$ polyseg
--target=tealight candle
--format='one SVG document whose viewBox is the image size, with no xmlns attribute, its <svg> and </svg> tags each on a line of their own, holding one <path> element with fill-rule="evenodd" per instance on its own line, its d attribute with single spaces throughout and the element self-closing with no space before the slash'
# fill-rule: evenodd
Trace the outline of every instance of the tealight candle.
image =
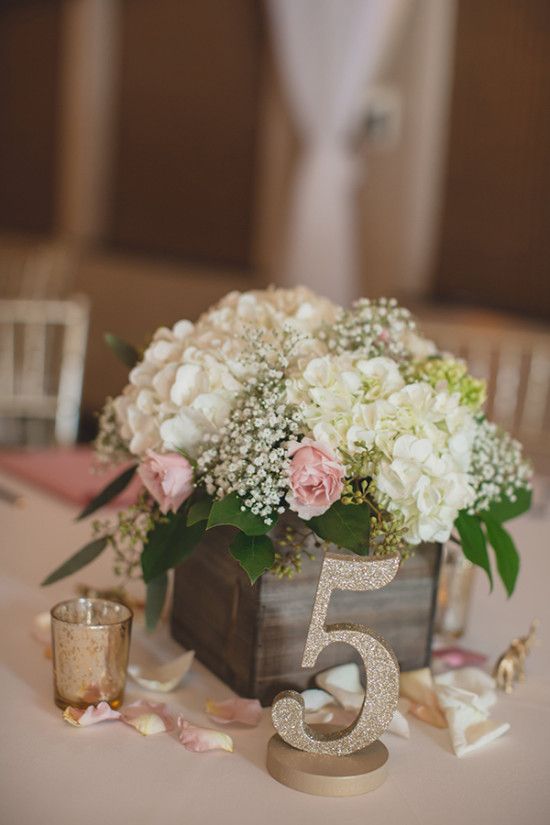
<svg viewBox="0 0 550 825">
<path fill-rule="evenodd" d="M 54 684 L 54 698 L 57 705 L 63 709 L 69 706 L 84 708 L 105 700 L 115 709 L 122 704 L 126 676 L 131 632 L 132 612 L 126 605 L 101 599 L 80 598 L 62 602 L 52 608 L 51 615 Z"/>
</svg>

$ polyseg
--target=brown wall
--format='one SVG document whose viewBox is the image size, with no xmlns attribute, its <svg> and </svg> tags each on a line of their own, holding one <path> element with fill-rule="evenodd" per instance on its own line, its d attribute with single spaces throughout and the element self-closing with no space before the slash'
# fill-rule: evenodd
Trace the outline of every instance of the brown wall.
<svg viewBox="0 0 550 825">
<path fill-rule="evenodd" d="M 61 2 L 56 0 L 21 0 L 0 5 L 0 229 L 37 232 L 50 232 L 55 225 L 56 172 L 57 168 L 57 132 L 59 85 L 59 64 L 58 57 L 60 38 Z"/>
<path fill-rule="evenodd" d="M 199 3 L 180 0 L 123 0 L 120 14 L 121 56 L 119 71 L 111 237 L 118 247 L 177 255 L 187 261 L 246 267 L 251 263 L 258 121 L 258 109 L 263 47 L 259 4 L 253 0 L 203 0 Z"/>
<path fill-rule="evenodd" d="M 437 294 L 444 298 L 523 313 L 550 319 L 550 5 L 547 0 L 485 0 L 459 3 L 454 89 L 450 129 L 451 138 L 440 253 L 436 284 Z"/>
</svg>

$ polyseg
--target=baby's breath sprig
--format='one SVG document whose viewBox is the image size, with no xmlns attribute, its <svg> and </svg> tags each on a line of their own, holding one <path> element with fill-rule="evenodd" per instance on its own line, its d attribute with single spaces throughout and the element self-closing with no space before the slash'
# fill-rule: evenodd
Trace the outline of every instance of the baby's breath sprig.
<svg viewBox="0 0 550 825">
<path fill-rule="evenodd" d="M 109 545 L 114 551 L 114 574 L 123 579 L 123 584 L 134 579 L 141 578 L 140 558 L 149 533 L 155 525 L 166 519 L 160 512 L 157 506 L 145 490 L 139 496 L 137 502 L 126 509 L 117 513 L 114 522 L 107 520 L 95 520 L 92 525 L 92 530 L 95 537 L 106 537 Z"/>
<path fill-rule="evenodd" d="M 342 310 L 333 325 L 321 330 L 320 337 L 325 340 L 330 351 L 336 354 L 353 351 L 359 351 L 367 358 L 385 356 L 398 360 L 410 358 L 410 354 L 402 338 L 407 330 L 415 331 L 416 325 L 410 311 L 400 306 L 395 299 L 381 298 L 376 300 L 362 299 L 355 302 L 350 310 Z"/>
<path fill-rule="evenodd" d="M 234 492 L 238 494 L 244 505 L 270 525 L 273 521 L 273 512 L 282 513 L 285 508 L 282 502 L 288 489 L 288 469 L 289 463 L 286 442 L 297 437 L 300 430 L 301 417 L 297 407 L 287 403 L 285 393 L 285 373 L 289 363 L 289 354 L 303 336 L 284 328 L 274 343 L 266 341 L 259 332 L 252 336 L 250 347 L 242 358 L 253 377 L 237 398 L 229 421 L 215 434 L 205 436 L 197 462 L 197 475 L 209 494 L 221 499 Z"/>
<path fill-rule="evenodd" d="M 472 515 L 489 509 L 492 503 L 505 499 L 515 502 L 518 490 L 531 488 L 532 468 L 529 462 L 523 457 L 521 444 L 493 423 L 481 418 L 478 423 L 476 435 L 473 444 L 470 472 L 475 492 L 475 497 L 468 511 Z"/>
<path fill-rule="evenodd" d="M 103 408 L 98 416 L 98 434 L 94 442 L 95 454 L 95 460 L 99 468 L 103 469 L 107 466 L 118 464 L 128 459 L 130 455 L 127 446 L 123 441 L 120 435 L 113 398 L 108 397 Z"/>
</svg>

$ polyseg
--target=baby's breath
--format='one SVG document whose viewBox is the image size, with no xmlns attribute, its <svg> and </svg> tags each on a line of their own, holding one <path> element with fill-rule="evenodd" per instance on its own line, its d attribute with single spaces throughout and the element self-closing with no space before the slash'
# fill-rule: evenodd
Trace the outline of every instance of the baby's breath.
<svg viewBox="0 0 550 825">
<path fill-rule="evenodd" d="M 406 330 L 415 331 L 416 325 L 411 314 L 407 309 L 400 307 L 395 299 L 382 298 L 375 300 L 361 299 L 355 302 L 350 311 L 342 310 L 333 326 L 321 332 L 320 337 L 325 339 L 330 351 L 339 354 L 352 351 L 359 351 L 367 358 L 385 356 L 398 360 L 408 358 L 410 353 L 403 340 Z"/>
<path fill-rule="evenodd" d="M 140 558 L 150 532 L 156 524 L 164 518 L 148 494 L 143 491 L 135 504 L 117 513 L 114 522 L 107 520 L 94 520 L 92 527 L 95 537 L 106 537 L 114 552 L 114 574 L 126 581 L 141 577 Z"/>
<path fill-rule="evenodd" d="M 475 498 L 468 512 L 474 514 L 486 510 L 495 502 L 505 498 L 514 501 L 520 489 L 529 488 L 532 475 L 531 465 L 523 458 L 521 444 L 492 422 L 483 419 L 478 422 L 477 431 L 473 446 L 470 471 L 475 492 Z"/>
<path fill-rule="evenodd" d="M 205 437 L 197 463 L 197 472 L 208 493 L 220 499 L 236 491 L 249 511 L 259 516 L 269 525 L 274 521 L 273 515 L 284 510 L 282 502 L 288 489 L 288 467 L 289 461 L 286 442 L 297 437 L 300 430 L 300 417 L 297 407 L 286 403 L 284 382 L 289 353 L 300 337 L 285 330 L 281 335 L 280 346 L 265 342 L 259 334 L 254 336 L 253 345 L 246 355 L 247 365 L 254 361 L 254 377 L 237 397 L 230 419 L 216 434 Z"/>
<path fill-rule="evenodd" d="M 102 467 L 117 464 L 129 458 L 130 454 L 127 447 L 121 438 L 113 399 L 108 397 L 99 416 L 98 427 L 98 434 L 94 442 L 96 462 Z"/>
</svg>

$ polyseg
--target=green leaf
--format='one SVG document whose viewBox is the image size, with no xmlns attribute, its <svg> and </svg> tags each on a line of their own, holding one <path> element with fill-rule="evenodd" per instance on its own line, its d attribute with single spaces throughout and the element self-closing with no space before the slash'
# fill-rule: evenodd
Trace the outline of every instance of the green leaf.
<svg viewBox="0 0 550 825">
<path fill-rule="evenodd" d="M 187 526 L 185 512 L 175 514 L 171 513 L 167 516 L 167 520 L 159 523 L 148 533 L 146 545 L 141 555 L 141 563 L 144 579 L 147 584 L 168 570 L 178 565 L 190 554 L 201 538 L 205 530 L 204 522 L 198 523 L 192 526 Z"/>
<path fill-rule="evenodd" d="M 128 343 L 116 335 L 111 333 L 105 333 L 104 340 L 117 356 L 121 362 L 129 368 L 133 368 L 140 360 L 140 355 L 137 349 L 132 345 Z"/>
<path fill-rule="evenodd" d="M 197 523 L 208 520 L 212 506 L 212 499 L 208 498 L 202 498 L 195 502 L 190 506 L 187 518 L 187 525 L 192 526 Z"/>
<path fill-rule="evenodd" d="M 468 514 L 465 510 L 461 510 L 455 522 L 455 526 L 460 536 L 463 551 L 464 555 L 468 560 L 484 569 L 489 579 L 491 591 L 493 587 L 493 580 L 491 567 L 486 544 L 486 540 L 479 517 Z"/>
<path fill-rule="evenodd" d="M 108 537 L 101 537 L 87 544 L 55 570 L 43 581 L 41 586 L 49 585 L 72 574 L 90 563 L 102 553 L 108 542 Z"/>
<path fill-rule="evenodd" d="M 168 584 L 168 577 L 166 572 L 151 581 L 147 584 L 146 593 L 145 619 L 147 630 L 153 631 L 157 624 L 164 606 Z"/>
<path fill-rule="evenodd" d="M 76 520 L 80 520 L 88 516 L 109 502 L 122 492 L 128 485 L 132 479 L 137 469 L 137 464 L 128 468 L 124 471 L 111 482 L 81 511 Z"/>
<path fill-rule="evenodd" d="M 530 509 L 532 496 L 531 490 L 524 488 L 519 488 L 516 494 L 516 500 L 512 501 L 508 498 L 503 498 L 497 502 L 493 502 L 487 511 L 480 512 L 480 516 L 483 520 L 487 517 L 500 523 L 516 518 Z"/>
<path fill-rule="evenodd" d="M 272 567 L 275 555 L 273 543 L 269 537 L 265 536 L 248 536 L 241 532 L 236 537 L 230 546 L 230 551 L 232 555 L 246 572 L 252 584 L 266 571 Z"/>
<path fill-rule="evenodd" d="M 367 555 L 369 551 L 369 543 L 371 510 L 368 504 L 344 504 L 340 501 L 336 501 L 324 514 L 312 518 L 306 523 L 321 539 L 335 544 L 340 547 L 348 549 L 360 555 Z"/>
<path fill-rule="evenodd" d="M 244 533 L 249 536 L 264 535 L 274 527 L 277 519 L 276 515 L 272 516 L 272 524 L 268 525 L 261 517 L 254 514 L 247 508 L 244 505 L 242 501 L 236 493 L 233 493 L 220 500 L 214 502 L 211 509 L 207 524 L 207 530 L 218 525 L 230 525 L 238 528 Z"/>
<path fill-rule="evenodd" d="M 498 571 L 509 597 L 513 593 L 520 567 L 520 558 L 512 538 L 505 528 L 499 523 L 487 517 L 485 520 L 488 538 L 495 552 Z"/>
</svg>

